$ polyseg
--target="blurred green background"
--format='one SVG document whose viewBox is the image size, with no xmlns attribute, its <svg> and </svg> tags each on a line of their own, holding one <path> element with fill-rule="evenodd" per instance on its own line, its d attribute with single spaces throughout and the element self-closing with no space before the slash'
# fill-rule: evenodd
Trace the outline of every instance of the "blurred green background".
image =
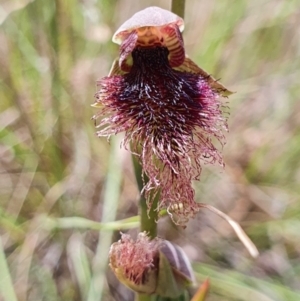
<svg viewBox="0 0 300 301">
<path fill-rule="evenodd" d="M 84 221 L 71 217 L 80 217 L 95 221 L 108 221 L 136 215 L 138 194 L 129 153 L 119 148 L 120 137 L 109 143 L 104 139 L 97 139 L 91 116 L 96 112 L 91 106 L 96 88 L 96 80 L 108 74 L 113 59 L 118 55 L 118 47 L 110 42 L 113 32 L 135 12 L 153 4 L 169 10 L 171 1 L 87 0 L 67 0 L 1 1 L 0 8 L 0 232 L 0 300 L 52 300 L 113 300 L 104 276 L 108 250 L 113 233 L 105 229 L 99 234 L 98 230 L 85 229 Z M 300 165 L 300 0 L 187 0 L 186 5 L 184 38 L 187 52 L 200 66 L 218 78 L 231 90 L 238 92 L 224 101 L 230 108 L 229 131 L 223 153 L 227 168 L 204 166 L 201 182 L 195 184 L 198 200 L 215 206 L 239 222 L 260 250 L 260 258 L 253 260 L 225 222 L 208 211 L 203 211 L 183 230 L 174 226 L 167 217 L 159 221 L 159 235 L 182 246 L 194 265 L 198 283 L 210 276 L 211 290 L 208 300 L 300 301 L 300 201 L 299 197 Z"/>
</svg>

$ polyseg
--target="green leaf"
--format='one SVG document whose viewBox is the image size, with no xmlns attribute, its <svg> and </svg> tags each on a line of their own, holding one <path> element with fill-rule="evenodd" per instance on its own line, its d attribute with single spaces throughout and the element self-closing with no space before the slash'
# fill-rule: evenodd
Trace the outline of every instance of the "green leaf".
<svg viewBox="0 0 300 301">
<path fill-rule="evenodd" d="M 160 251 L 159 262 L 158 282 L 157 287 L 155 293 L 161 296 L 174 298 L 180 296 L 183 292 L 186 285 L 186 279 L 184 279 L 178 274 L 174 273 L 174 271 L 165 255 L 161 252 Z"/>
</svg>

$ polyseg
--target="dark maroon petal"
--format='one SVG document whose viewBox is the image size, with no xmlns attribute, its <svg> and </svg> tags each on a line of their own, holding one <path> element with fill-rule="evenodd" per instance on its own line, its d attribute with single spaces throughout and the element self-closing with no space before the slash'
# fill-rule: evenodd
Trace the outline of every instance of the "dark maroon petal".
<svg viewBox="0 0 300 301">
<path fill-rule="evenodd" d="M 149 206 L 151 206 L 153 195 L 160 190 L 160 198 L 158 209 L 167 208 L 170 214 L 176 214 L 176 222 L 184 223 L 200 209 L 195 201 L 192 180 L 198 180 L 201 172 L 201 161 L 223 165 L 222 157 L 212 142 L 215 137 L 222 145 L 224 141 L 223 130 L 227 129 L 226 121 L 222 115 L 222 108 L 218 98 L 218 93 L 212 89 L 206 78 L 200 75 L 177 71 L 171 68 L 168 59 L 169 52 L 167 48 L 161 47 L 146 48 L 138 47 L 132 51 L 133 65 L 129 73 L 122 76 L 105 77 L 98 82 L 99 90 L 96 95 L 96 101 L 104 107 L 96 114 L 95 118 L 101 116 L 102 119 L 98 125 L 98 136 L 108 136 L 124 131 L 125 133 L 124 145 L 131 144 L 132 152 L 139 154 L 143 170 L 149 179 L 145 185 L 144 190 Z"/>
</svg>

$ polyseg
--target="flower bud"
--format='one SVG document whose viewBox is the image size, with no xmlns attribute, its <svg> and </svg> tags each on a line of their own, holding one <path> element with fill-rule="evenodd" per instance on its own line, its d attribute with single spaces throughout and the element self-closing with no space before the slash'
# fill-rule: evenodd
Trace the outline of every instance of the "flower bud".
<svg viewBox="0 0 300 301">
<path fill-rule="evenodd" d="M 132 240 L 130 236 L 122 233 L 121 238 L 118 242 L 112 244 L 109 255 L 110 259 L 110 266 L 115 274 L 119 281 L 126 285 L 133 290 L 139 293 L 143 293 L 150 294 L 154 293 L 157 285 L 158 248 L 158 241 L 154 240 L 150 241 L 145 232 L 138 234 L 136 242 Z"/>
<path fill-rule="evenodd" d="M 144 231 L 143 233 L 139 233 L 136 241 L 132 240 L 129 235 L 123 234 L 118 242 L 112 244 L 110 252 L 110 266 L 115 274 L 119 281 L 126 285 L 133 290 L 139 293 L 154 294 L 164 297 L 174 298 L 182 294 L 187 286 L 193 285 L 194 279 L 193 272 L 189 261 L 181 248 L 165 240 L 157 238 L 151 241 Z"/>
</svg>

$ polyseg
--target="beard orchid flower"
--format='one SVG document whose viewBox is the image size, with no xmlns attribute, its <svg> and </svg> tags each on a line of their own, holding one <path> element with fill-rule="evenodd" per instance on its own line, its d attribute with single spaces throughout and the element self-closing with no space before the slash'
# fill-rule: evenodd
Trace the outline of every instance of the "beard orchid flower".
<svg viewBox="0 0 300 301">
<path fill-rule="evenodd" d="M 156 193 L 160 193 L 157 210 L 166 209 L 176 223 L 183 224 L 197 213 L 200 208 L 195 200 L 195 194 L 192 184 L 192 180 L 199 180 L 203 162 L 223 164 L 222 156 L 214 143 L 219 142 L 222 146 L 225 142 L 224 133 L 227 129 L 226 117 L 224 117 L 224 108 L 220 101 L 221 96 L 226 97 L 232 93 L 186 56 L 182 34 L 184 27 L 183 20 L 175 14 L 157 7 L 150 7 L 137 13 L 122 25 L 113 36 L 113 41 L 120 44 L 120 54 L 113 64 L 109 75 L 101 79 L 97 83 L 98 89 L 93 106 L 100 109 L 92 118 L 99 119 L 97 126 L 97 136 L 102 137 L 109 137 L 121 132 L 126 133 L 122 144 L 131 149 L 132 153 L 137 155 L 146 179 L 144 185 L 143 192 L 150 208 Z"/>
</svg>

